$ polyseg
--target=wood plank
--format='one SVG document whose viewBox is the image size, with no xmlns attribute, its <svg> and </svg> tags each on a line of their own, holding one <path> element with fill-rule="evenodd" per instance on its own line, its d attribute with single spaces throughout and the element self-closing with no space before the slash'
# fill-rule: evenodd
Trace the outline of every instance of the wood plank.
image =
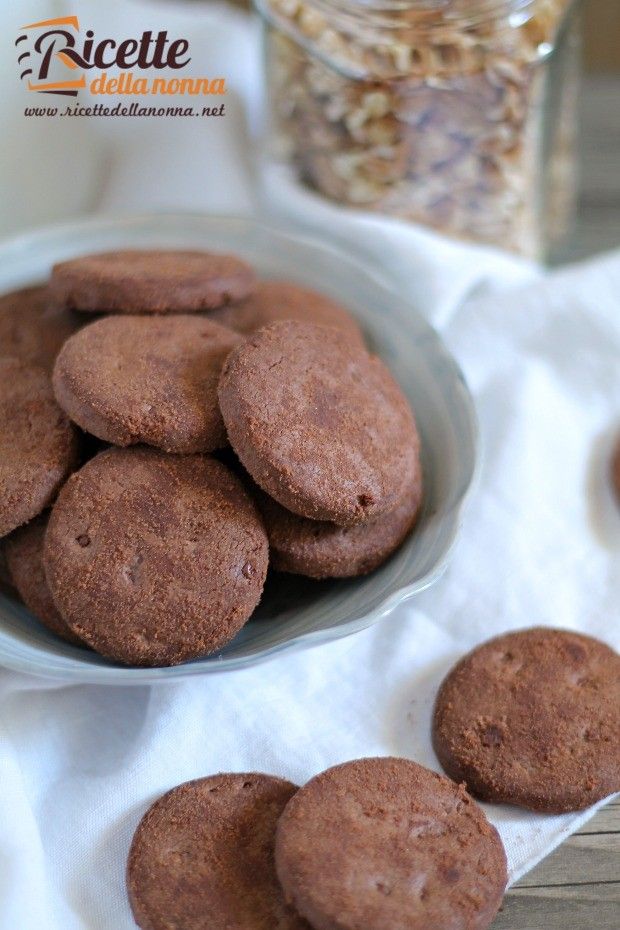
<svg viewBox="0 0 620 930">
<path fill-rule="evenodd" d="M 620 7 L 615 0 L 589 0 L 584 6 L 583 14 L 585 59 L 589 68 L 599 71 L 620 71 L 620 46 L 618 39 L 620 32 Z"/>
<path fill-rule="evenodd" d="M 503 907 L 492 925 L 492 930 L 618 930 L 620 906 L 620 883 L 607 884 L 591 884 L 583 886 L 565 886 L 547 889 L 537 889 L 513 888 L 506 897 Z"/>
<path fill-rule="evenodd" d="M 553 258 L 554 265 L 581 259 L 620 245 L 620 171 L 619 164 L 620 142 L 620 78 L 606 76 L 586 77 L 583 84 L 580 109 L 580 194 L 575 228 L 568 241 L 560 246 Z"/>
<path fill-rule="evenodd" d="M 583 82 L 580 100 L 580 136 L 579 141 L 581 172 L 581 184 L 584 199 L 588 202 L 604 201 L 611 196 L 614 199 L 620 196 L 620 173 L 618 166 L 620 143 L 620 77 L 586 77 Z"/>
<path fill-rule="evenodd" d="M 521 888 L 559 885 L 564 885 L 568 883 L 583 884 L 620 881 L 618 854 L 620 850 L 620 838 L 618 834 L 603 833 L 599 834 L 574 835 L 570 837 L 534 870 L 523 878 L 519 884 Z"/>
<path fill-rule="evenodd" d="M 583 835 L 601 833 L 620 833 L 620 799 L 611 802 L 601 809 L 593 819 L 585 824 L 579 832 L 578 830 L 578 835 Z"/>
<path fill-rule="evenodd" d="M 620 924 L 620 798 L 605 806 L 577 833 L 571 837 L 518 883 L 507 894 L 501 911 L 492 925 L 492 930 L 618 930 Z"/>
</svg>

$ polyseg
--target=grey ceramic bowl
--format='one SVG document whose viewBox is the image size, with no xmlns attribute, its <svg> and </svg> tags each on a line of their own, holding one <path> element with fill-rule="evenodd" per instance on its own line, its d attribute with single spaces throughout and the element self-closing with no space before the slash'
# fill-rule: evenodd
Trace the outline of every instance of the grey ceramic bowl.
<svg viewBox="0 0 620 930">
<path fill-rule="evenodd" d="M 234 641 L 216 655 L 173 668 L 135 669 L 118 666 L 90 651 L 63 643 L 45 630 L 23 607 L 0 594 L 0 666 L 66 681 L 122 684 L 170 681 L 248 666 L 281 652 L 319 644 L 354 633 L 384 618 L 401 602 L 433 584 L 441 576 L 458 533 L 464 502 L 475 477 L 477 457 L 477 424 L 472 400 L 458 367 L 435 331 L 382 277 L 381 270 L 339 248 L 248 219 L 166 215 L 108 219 L 91 219 L 38 231 L 0 244 L 0 293 L 45 279 L 54 262 L 79 254 L 123 247 L 193 247 L 236 252 L 251 262 L 265 277 L 285 277 L 327 292 L 351 308 L 358 317 L 374 349 L 386 360 L 414 407 L 422 439 L 425 498 L 422 514 L 415 532 L 389 561 L 368 577 L 345 581 L 313 582 L 293 575 L 270 578 L 259 610 Z"/>
</svg>

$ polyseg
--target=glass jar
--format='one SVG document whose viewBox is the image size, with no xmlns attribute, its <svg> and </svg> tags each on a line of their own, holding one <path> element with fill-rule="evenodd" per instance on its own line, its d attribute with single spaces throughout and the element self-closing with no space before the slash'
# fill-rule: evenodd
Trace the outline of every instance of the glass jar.
<svg viewBox="0 0 620 930">
<path fill-rule="evenodd" d="M 578 68 L 576 3 L 566 0 L 256 0 L 264 21 L 269 123 L 266 138 L 269 160 L 291 164 L 302 181 L 336 201 L 420 223 L 459 238 L 499 245 L 531 257 L 542 258 L 569 227 L 575 196 L 574 146 Z"/>
</svg>

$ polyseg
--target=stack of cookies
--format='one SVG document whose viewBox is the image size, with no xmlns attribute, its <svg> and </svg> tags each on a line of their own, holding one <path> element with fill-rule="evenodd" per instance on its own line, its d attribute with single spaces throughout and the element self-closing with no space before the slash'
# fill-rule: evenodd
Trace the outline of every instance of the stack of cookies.
<svg viewBox="0 0 620 930">
<path fill-rule="evenodd" d="M 135 922 L 144 930 L 332 930 L 486 930 L 501 904 L 507 878 L 506 856 L 497 831 L 462 786 L 411 761 L 389 757 L 354 760 L 326 770 L 299 789 L 288 781 L 260 773 L 215 775 L 180 785 L 155 802 L 145 814 L 134 835 L 127 866 L 127 887 Z"/>
<path fill-rule="evenodd" d="M 259 603 L 268 568 L 317 578 L 352 577 L 372 571 L 393 553 L 413 527 L 421 506 L 422 482 L 417 429 L 410 406 L 382 360 L 368 352 L 356 321 L 346 309 L 325 296 L 288 282 L 259 281 L 251 267 L 235 256 L 193 252 L 129 250 L 82 257 L 55 265 L 49 284 L 0 298 L 0 533 L 11 580 L 29 609 L 55 633 L 124 664 L 144 666 L 172 665 L 217 651 L 237 634 Z"/>
<path fill-rule="evenodd" d="M 432 742 L 448 778 L 403 758 L 370 758 L 346 762 L 315 776 L 301 789 L 279 778 L 259 773 L 213 775 L 180 785 L 154 802 L 136 829 L 127 864 L 127 889 L 135 921 L 144 930 L 169 930 L 172 926 L 202 930 L 460 930 L 486 930 L 497 913 L 507 881 L 507 861 L 501 839 L 473 797 L 551 814 L 581 810 L 620 789 L 620 656 L 599 640 L 562 629 L 533 628 L 509 632 L 479 645 L 450 670 L 438 689 L 432 721 Z"/>
</svg>

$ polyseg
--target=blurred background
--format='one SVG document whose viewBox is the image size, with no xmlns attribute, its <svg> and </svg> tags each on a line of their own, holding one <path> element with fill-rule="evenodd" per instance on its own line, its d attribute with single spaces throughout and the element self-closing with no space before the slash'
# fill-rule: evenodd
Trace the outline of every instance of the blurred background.
<svg viewBox="0 0 620 930">
<path fill-rule="evenodd" d="M 566 258 L 580 257 L 620 244 L 620 0 L 585 0 L 583 12 L 584 61 L 585 76 L 581 102 L 581 135 L 580 140 L 581 190 L 576 233 L 567 247 Z"/>
<path fill-rule="evenodd" d="M 620 0 L 581 0 L 584 78 L 580 99 L 579 176 L 580 191 L 576 226 L 568 240 L 553 257 L 554 265 L 579 259 L 620 245 Z M 240 7 L 251 8 L 251 0 L 233 0 Z M 194 0 L 194 2 L 209 2 L 209 0 Z"/>
<path fill-rule="evenodd" d="M 152 182 L 154 175 L 185 157 L 195 166 L 201 159 L 209 166 L 204 176 L 213 210 L 221 207 L 217 197 L 239 192 L 233 208 L 244 213 L 248 197 L 242 178 L 232 183 L 227 168 L 242 153 L 249 158 L 255 151 L 255 131 L 260 109 L 260 63 L 255 54 L 244 13 L 250 8 L 250 0 L 233 0 L 236 16 L 222 18 L 222 0 L 67 0 L 0 0 L 0 23 L 6 36 L 12 36 L 21 23 L 67 12 L 68 7 L 102 32 L 115 22 L 126 35 L 130 23 L 157 20 L 194 36 L 198 71 L 226 74 L 229 88 L 227 127 L 236 122 L 249 124 L 244 143 L 234 154 L 225 147 L 231 144 L 217 124 L 201 123 L 179 150 L 177 131 L 171 132 L 167 125 L 79 120 L 24 119 L 23 110 L 27 97 L 16 79 L 13 43 L 7 41 L 0 62 L 0 78 L 6 91 L 0 111 L 0 236 L 94 210 L 119 211 L 130 193 L 137 200 L 136 190 L 142 182 L 150 194 L 153 209 L 169 209 L 175 192 Z M 581 132 L 578 151 L 580 172 L 577 220 L 572 234 L 554 257 L 555 264 L 582 258 L 620 245 L 620 0 L 582 0 L 584 77 L 579 102 Z M 105 196 L 106 178 L 116 169 L 114 196 Z M 183 180 L 183 170 L 173 179 L 178 199 Z M 241 124 L 237 136 L 246 133 Z"/>
<path fill-rule="evenodd" d="M 585 59 L 588 70 L 597 73 L 620 73 L 620 3 L 616 0 L 587 0 L 584 15 L 584 33 Z"/>
</svg>

